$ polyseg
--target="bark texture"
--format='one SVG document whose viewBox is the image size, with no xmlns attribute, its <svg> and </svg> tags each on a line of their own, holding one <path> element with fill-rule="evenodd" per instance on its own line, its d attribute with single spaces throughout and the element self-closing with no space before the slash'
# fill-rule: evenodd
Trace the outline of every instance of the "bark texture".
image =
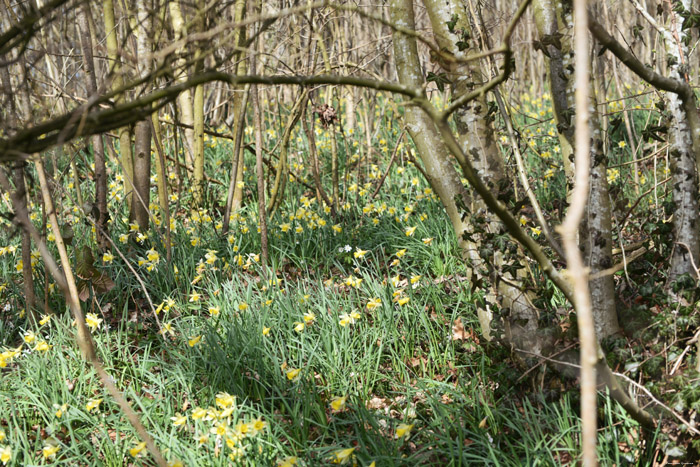
<svg viewBox="0 0 700 467">
<path fill-rule="evenodd" d="M 589 199 L 579 230 L 579 242 L 585 264 L 592 270 L 589 286 L 597 336 L 601 339 L 620 331 L 615 304 L 615 285 L 612 275 L 596 276 L 595 274 L 612 266 L 612 218 L 607 173 L 607 165 L 600 119 L 597 109 L 595 86 L 590 85 L 589 119 L 590 133 L 590 162 Z M 552 0 L 534 0 L 534 11 L 539 37 L 539 48 L 547 57 L 552 104 L 559 134 L 560 145 L 569 187 L 567 198 L 571 195 L 574 174 L 573 153 L 575 147 L 574 98 L 575 89 L 572 47 L 573 31 L 571 1 L 556 2 Z"/>
<path fill-rule="evenodd" d="M 134 173 L 134 188 L 137 195 L 132 202 L 130 219 L 136 222 L 142 232 L 148 231 L 149 223 L 150 186 L 151 160 L 151 122 L 144 120 L 136 123 L 135 128 Z M 150 0 L 138 0 L 138 23 L 139 27 L 137 39 L 139 70 L 141 75 L 147 75 L 151 69 L 151 46 L 149 38 L 151 30 Z"/>
</svg>

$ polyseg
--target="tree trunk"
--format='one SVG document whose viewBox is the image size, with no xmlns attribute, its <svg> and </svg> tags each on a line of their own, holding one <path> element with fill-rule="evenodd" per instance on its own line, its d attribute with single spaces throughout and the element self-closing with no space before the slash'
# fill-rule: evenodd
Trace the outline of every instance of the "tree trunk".
<svg viewBox="0 0 700 467">
<path fill-rule="evenodd" d="M 108 58 L 110 63 L 109 68 L 109 74 L 112 79 L 112 90 L 116 90 L 122 87 L 124 82 L 122 74 L 121 62 L 117 39 L 114 12 L 113 0 L 104 0 L 103 5 L 103 11 L 105 30 L 107 35 L 105 40 Z M 117 132 L 119 140 L 119 148 L 120 160 L 123 172 L 123 193 L 130 213 L 131 211 L 132 196 L 133 186 L 133 162 L 132 141 L 131 129 L 128 127 L 122 127 Z M 120 93 L 114 98 L 117 105 L 124 102 L 124 94 Z"/>
<path fill-rule="evenodd" d="M 150 184 L 151 162 L 151 125 L 149 121 L 145 120 L 136 123 L 135 128 L 134 175 L 134 188 L 137 195 L 134 198 L 130 215 L 130 219 L 137 223 L 141 232 L 148 232 L 149 223 Z M 143 76 L 151 72 L 151 47 L 149 37 L 152 32 L 149 0 L 138 0 L 138 21 L 137 49 L 140 75 Z M 147 91 L 148 83 L 141 90 L 141 94 Z"/>
<path fill-rule="evenodd" d="M 243 179 L 245 167 L 244 160 L 244 146 L 241 142 L 235 144 L 239 149 L 239 155 L 233 155 L 232 159 L 237 161 L 236 178 L 233 189 L 233 197 L 231 201 L 232 212 L 234 212 L 241 208 L 243 199 Z M 243 92 L 243 86 L 239 85 L 234 87 L 234 112 L 236 125 L 240 121 L 245 129 L 246 123 L 245 114 L 246 110 L 246 106 L 242 104 L 248 100 L 243 96 L 249 92 Z M 244 19 L 246 10 L 246 0 L 236 0 L 234 8 L 234 20 L 237 24 Z M 236 56 L 238 63 L 236 70 L 237 75 L 245 75 L 247 71 L 247 62 L 245 59 L 245 52 L 239 52 Z M 234 36 L 234 43 L 241 47 L 245 47 L 247 36 L 245 28 L 239 28 L 237 33 Z M 234 135 L 241 135 L 245 140 L 245 133 L 234 127 Z M 239 113 L 243 113 L 242 118 L 238 118 Z"/>
<path fill-rule="evenodd" d="M 194 134 L 194 119 L 193 112 L 192 95 L 190 89 L 186 89 L 178 95 L 178 99 L 180 118 L 181 122 L 185 125 L 184 133 L 185 137 L 184 151 L 186 160 L 192 160 L 195 145 Z M 187 29 L 182 15 L 180 3 L 178 0 L 168 2 L 173 32 L 173 40 L 176 42 L 180 41 L 187 36 Z M 179 58 L 175 62 L 175 77 L 178 82 L 183 82 L 187 80 L 187 73 L 185 68 L 186 60 L 183 54 L 185 50 L 184 44 L 175 51 Z"/>
<path fill-rule="evenodd" d="M 95 204 L 97 209 L 86 210 L 86 214 L 97 213 L 97 218 L 95 220 L 97 227 L 95 232 L 98 246 L 101 250 L 106 251 L 110 249 L 110 244 L 107 238 L 108 234 L 107 187 L 107 181 L 104 146 L 101 135 L 95 135 L 91 137 L 93 149 L 95 168 Z M 91 14 L 89 4 L 85 2 L 77 12 L 78 25 L 80 30 L 80 40 L 84 63 L 83 69 L 85 80 L 88 101 L 96 97 L 98 93 L 95 69 L 92 51 L 93 47 L 89 27 L 88 18 Z"/>
<path fill-rule="evenodd" d="M 667 93 L 667 107 L 670 114 L 669 129 L 669 148 L 673 189 L 673 224 L 674 242 L 668 280 L 670 285 L 682 276 L 687 274 L 698 279 L 694 266 L 700 264 L 700 245 L 698 199 L 698 180 L 696 159 L 700 154 L 693 154 L 693 142 L 687 115 L 681 98 L 676 93 Z M 663 36 L 669 69 L 669 76 L 674 80 L 688 82 L 686 72 L 690 51 L 683 41 L 688 31 L 675 31 L 678 35 L 678 41 L 673 37 L 674 28 L 680 28 L 681 20 L 674 11 L 668 11 L 667 30 Z"/>
<path fill-rule="evenodd" d="M 592 269 L 589 283 L 597 337 L 601 339 L 620 331 L 616 310 L 614 280 L 612 275 L 595 276 L 600 272 L 612 266 L 612 230 L 611 209 L 607 178 L 607 167 L 596 101 L 594 86 L 590 86 L 591 105 L 590 126 L 591 130 L 590 193 L 588 205 L 579 230 L 579 241 L 585 263 Z M 575 85 L 573 72 L 572 49 L 573 25 L 564 18 L 571 18 L 571 3 L 567 1 L 556 4 L 551 0 L 534 0 L 534 12 L 538 31 L 540 48 L 548 58 L 550 87 L 554 112 L 568 185 L 567 196 L 569 200 L 573 186 L 573 153 L 575 145 L 574 100 Z"/>
</svg>

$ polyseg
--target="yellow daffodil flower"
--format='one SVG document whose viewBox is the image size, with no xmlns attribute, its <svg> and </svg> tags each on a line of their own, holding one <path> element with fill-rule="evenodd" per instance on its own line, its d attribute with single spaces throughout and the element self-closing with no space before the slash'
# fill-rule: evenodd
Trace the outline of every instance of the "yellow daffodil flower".
<svg viewBox="0 0 700 467">
<path fill-rule="evenodd" d="M 137 457 L 146 447 L 146 442 L 143 442 L 139 443 L 130 449 L 129 452 L 132 457 Z"/>
<path fill-rule="evenodd" d="M 414 425 L 412 424 L 404 424 L 402 423 L 397 427 L 395 436 L 397 437 L 395 438 L 403 438 L 401 437 L 408 439 L 410 435 L 412 429 Z"/>
<path fill-rule="evenodd" d="M 199 336 L 190 337 L 188 341 L 188 345 L 191 347 L 193 347 L 198 344 L 201 340 L 202 339 L 202 335 L 197 335 Z"/>
<path fill-rule="evenodd" d="M 96 317 L 98 316 L 94 313 L 87 313 L 85 316 L 85 321 L 87 326 L 93 331 L 95 331 L 100 325 L 103 320 L 103 319 Z"/>
<path fill-rule="evenodd" d="M 340 450 L 334 452 L 331 457 L 332 463 L 337 464 L 345 464 L 350 462 L 352 455 L 356 448 L 350 448 L 346 449 Z"/>
<path fill-rule="evenodd" d="M 344 409 L 346 405 L 347 397 L 348 396 L 340 396 L 342 397 L 337 397 L 332 400 L 330 404 L 332 410 L 336 411 L 340 411 Z"/>
<path fill-rule="evenodd" d="M 100 399 L 90 399 L 86 405 L 85 407 L 88 412 L 92 412 L 94 410 L 99 410 L 99 407 L 102 401 L 101 397 Z"/>
</svg>

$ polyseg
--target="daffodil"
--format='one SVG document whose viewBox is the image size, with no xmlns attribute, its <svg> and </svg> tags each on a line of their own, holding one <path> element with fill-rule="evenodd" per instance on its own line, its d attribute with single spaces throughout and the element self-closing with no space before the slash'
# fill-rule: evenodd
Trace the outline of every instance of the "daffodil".
<svg viewBox="0 0 700 467">
<path fill-rule="evenodd" d="M 259 418 L 252 421 L 251 422 L 252 429 L 257 433 L 262 431 L 266 428 L 267 424 L 266 422 Z"/>
<path fill-rule="evenodd" d="M 202 337 L 202 335 L 198 335 L 198 336 L 189 337 L 188 344 L 190 347 L 194 347 L 196 345 L 201 341 Z"/>
<path fill-rule="evenodd" d="M 316 317 L 316 315 L 312 312 L 308 312 L 303 315 L 304 323 L 307 325 L 311 325 L 314 321 Z"/>
<path fill-rule="evenodd" d="M 351 459 L 351 457 L 356 448 L 347 448 L 349 449 L 344 449 L 336 451 L 332 454 L 331 459 L 332 463 L 337 464 L 344 464 L 348 463 Z"/>
<path fill-rule="evenodd" d="M 229 394 L 225 392 L 221 392 L 216 395 L 215 401 L 218 406 L 224 409 L 235 406 L 236 402 L 236 397 Z"/>
<path fill-rule="evenodd" d="M 90 399 L 86 405 L 85 407 L 88 412 L 92 412 L 94 410 L 99 410 L 99 407 L 102 401 L 101 397 L 98 399 Z"/>
<path fill-rule="evenodd" d="M 46 342 L 47 341 L 42 340 L 38 342 L 37 343 L 34 349 L 35 350 L 41 352 L 46 352 L 52 348 L 53 347 Z"/>
<path fill-rule="evenodd" d="M 48 315 L 43 315 L 41 320 L 39 322 L 40 325 L 42 326 L 48 323 L 51 319 L 51 315 L 50 315 L 46 314 Z"/>
<path fill-rule="evenodd" d="M 405 235 L 408 236 L 413 236 L 417 228 L 418 227 L 415 226 L 411 227 L 407 227 L 405 230 Z"/>
<path fill-rule="evenodd" d="M 249 305 L 247 303 L 243 302 L 242 302 L 238 305 L 238 309 L 241 311 L 244 311 L 249 308 Z"/>
<path fill-rule="evenodd" d="M 403 306 L 409 302 L 410 300 L 410 298 L 406 296 L 402 297 L 397 297 L 396 302 L 397 302 L 399 306 Z"/>
<path fill-rule="evenodd" d="M 194 420 L 198 420 L 203 418 L 206 416 L 207 412 L 206 410 L 200 407 L 196 407 L 192 409 L 191 414 L 191 415 Z"/>
<path fill-rule="evenodd" d="M 268 336 L 270 332 L 271 328 L 269 327 L 263 327 L 262 334 L 264 336 Z"/>
<path fill-rule="evenodd" d="M 368 252 L 367 250 L 363 250 L 359 248 L 356 248 L 356 250 L 353 254 L 354 258 L 356 258 L 356 259 L 364 257 L 367 253 Z"/>
<path fill-rule="evenodd" d="M 53 404 L 53 407 L 56 409 L 55 416 L 60 419 L 65 412 L 66 412 L 68 408 L 68 404 L 63 404 L 59 406 L 58 404 Z"/>
<path fill-rule="evenodd" d="M 297 379 L 301 371 L 301 369 L 291 369 L 287 371 L 286 370 L 286 375 L 287 379 L 291 381 Z"/>
<path fill-rule="evenodd" d="M 337 397 L 332 400 L 330 404 L 332 410 L 336 411 L 340 411 L 344 409 L 346 405 L 347 397 L 348 396 L 340 396 L 342 397 Z"/>
<path fill-rule="evenodd" d="M 366 305 L 367 310 L 372 310 L 380 306 L 381 304 L 381 299 L 379 298 L 372 298 Z"/>
<path fill-rule="evenodd" d="M 56 455 L 60 449 L 60 445 L 50 444 L 46 444 L 42 449 L 42 453 L 43 457 L 45 460 L 51 458 L 51 459 L 55 458 Z"/>
<path fill-rule="evenodd" d="M 226 434 L 228 430 L 228 426 L 226 421 L 219 421 L 221 422 L 217 422 L 210 430 L 210 433 L 214 434 L 218 436 L 222 436 Z"/>
<path fill-rule="evenodd" d="M 129 450 L 130 455 L 133 457 L 137 457 L 146 447 L 146 443 L 144 442 L 140 442 Z"/>
<path fill-rule="evenodd" d="M 209 307 L 209 314 L 212 316 L 218 316 L 220 313 L 220 308 L 218 307 Z"/>
<path fill-rule="evenodd" d="M 87 326 L 93 331 L 97 329 L 100 325 L 103 320 L 102 319 L 97 317 L 98 316 L 94 313 L 87 313 L 85 316 L 85 321 Z"/>
<path fill-rule="evenodd" d="M 297 465 L 298 459 L 296 456 L 291 456 L 277 462 L 277 466 L 280 467 L 292 467 Z"/>
<path fill-rule="evenodd" d="M 423 238 L 422 241 L 425 245 L 430 245 L 432 243 L 433 239 L 433 237 L 429 237 L 427 238 Z"/>
<path fill-rule="evenodd" d="M 401 423 L 397 428 L 395 434 L 396 438 L 404 438 L 408 439 L 410 436 L 411 431 L 414 425 L 412 424 L 405 424 Z"/>
<path fill-rule="evenodd" d="M 5 447 L 0 447 L 0 461 L 4 463 L 2 464 L 7 464 L 12 458 L 12 451 L 10 446 L 3 446 Z M 289 465 L 293 465 L 295 464 L 291 464 Z"/>
<path fill-rule="evenodd" d="M 163 323 L 161 331 L 160 331 L 162 335 L 165 335 L 167 333 L 174 335 L 174 331 L 172 328 L 172 323 L 168 322 L 164 322 L 166 323 Z"/>
<path fill-rule="evenodd" d="M 304 322 L 294 322 L 294 330 L 298 333 L 302 332 L 305 328 L 305 326 L 306 326 Z"/>
<path fill-rule="evenodd" d="M 147 259 L 152 263 L 156 263 L 158 262 L 160 258 L 159 253 L 152 248 L 147 251 Z"/>
<path fill-rule="evenodd" d="M 36 340 L 36 335 L 35 333 L 31 331 L 28 331 L 24 333 L 23 338 L 24 342 L 30 344 Z"/>
<path fill-rule="evenodd" d="M 183 415 L 179 413 L 176 413 L 175 416 L 174 416 L 170 418 L 173 423 L 173 426 L 180 427 L 180 426 L 184 426 L 187 422 L 187 415 Z"/>
</svg>

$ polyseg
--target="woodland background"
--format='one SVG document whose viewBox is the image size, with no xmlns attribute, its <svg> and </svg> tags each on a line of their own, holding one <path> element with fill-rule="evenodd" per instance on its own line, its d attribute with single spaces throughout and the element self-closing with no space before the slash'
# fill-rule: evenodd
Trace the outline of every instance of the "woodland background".
<svg viewBox="0 0 700 467">
<path fill-rule="evenodd" d="M 698 315 L 700 121 L 697 98 L 700 7 L 691 0 L 619 1 L 393 0 L 389 2 L 84 0 L 2 1 L 0 5 L 0 214 L 0 461 L 5 465 L 286 465 L 570 465 L 657 465 L 698 461 L 700 379 Z"/>
</svg>

